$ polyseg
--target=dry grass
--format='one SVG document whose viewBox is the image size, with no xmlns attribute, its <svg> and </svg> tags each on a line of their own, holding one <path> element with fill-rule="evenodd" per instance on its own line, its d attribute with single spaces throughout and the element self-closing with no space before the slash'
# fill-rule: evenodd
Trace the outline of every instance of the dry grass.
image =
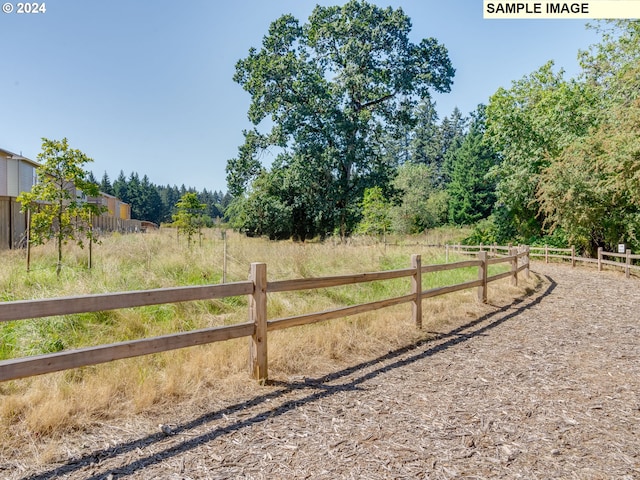
<svg viewBox="0 0 640 480">
<path fill-rule="evenodd" d="M 161 410 L 170 404 L 206 401 L 221 392 L 229 394 L 255 387 L 247 374 L 247 338 L 122 361 L 0 384 L 0 453 L 46 438 L 55 438 L 67 432 L 82 430 L 117 417 Z M 7 266 L 0 274 L 0 294 L 4 300 L 47 297 L 219 282 L 222 274 L 222 241 L 215 232 L 208 232 L 201 248 L 190 248 L 176 242 L 173 231 L 154 234 L 107 237 L 95 251 L 93 271 L 84 270 L 85 252 L 73 250 L 68 255 L 60 282 L 55 279 L 50 251 L 45 247 L 33 251 L 33 271 L 27 275 L 19 252 L 2 252 L 2 263 Z M 374 357 L 384 352 L 430 337 L 430 333 L 462 318 L 478 317 L 485 307 L 477 303 L 474 289 L 431 299 L 424 302 L 424 329 L 419 331 L 411 324 L 410 305 L 401 306 L 339 320 L 274 332 L 269 336 L 269 370 L 272 378 L 305 375 Z M 104 343 L 247 320 L 247 299 L 239 299 L 153 307 L 12 323 L 1 328 L 4 358 L 47 352 L 57 340 L 67 348 Z M 270 280 L 372 271 L 409 267 L 410 253 L 422 253 L 423 264 L 443 262 L 443 253 L 438 250 L 413 246 L 355 245 L 281 242 L 276 243 L 230 235 L 228 246 L 229 262 L 227 281 L 246 280 L 250 262 L 267 262 Z M 269 295 L 269 318 L 275 318 L 401 295 L 409 292 L 408 279 L 329 289 L 316 292 L 294 292 Z M 534 286 L 534 278 L 518 287 L 510 287 L 507 280 L 489 286 L 490 302 L 504 305 Z M 450 284 L 476 277 L 472 268 L 471 272 L 441 275 L 438 281 Z"/>
</svg>

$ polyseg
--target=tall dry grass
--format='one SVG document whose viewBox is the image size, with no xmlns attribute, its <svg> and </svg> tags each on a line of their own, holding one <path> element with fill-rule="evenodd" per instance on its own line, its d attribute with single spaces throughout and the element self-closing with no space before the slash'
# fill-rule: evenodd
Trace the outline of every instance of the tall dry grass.
<svg viewBox="0 0 640 480">
<path fill-rule="evenodd" d="M 247 374 L 248 340 L 240 339 L 19 380 L 0 384 L 0 449 L 17 448 L 29 439 L 59 435 L 119 416 L 147 412 L 180 402 L 198 402 L 220 392 L 232 392 L 253 385 Z M 33 250 L 31 272 L 26 272 L 23 252 L 1 252 L 3 268 L 0 272 L 0 298 L 5 301 L 221 282 L 223 263 L 223 240 L 217 231 L 206 231 L 201 246 L 190 247 L 177 239 L 173 230 L 139 235 L 114 235 L 104 238 L 102 244 L 94 249 L 93 270 L 86 269 L 86 251 L 69 247 L 60 279 L 55 276 L 55 253 L 48 245 Z M 447 324 L 479 315 L 484 307 L 477 303 L 475 289 L 424 301 L 424 329 L 418 332 L 412 324 L 409 304 L 342 319 L 274 332 L 269 334 L 269 371 L 272 378 L 314 374 L 370 358 L 428 337 L 433 330 L 445 328 Z M 5 359 L 246 321 L 247 298 L 222 299 L 12 322 L 0 325 L 0 358 Z M 229 233 L 227 247 L 227 281 L 247 280 L 250 262 L 266 262 L 270 280 L 365 272 L 409 267 L 411 253 L 421 253 L 424 264 L 445 262 L 443 250 L 417 246 L 416 242 L 428 243 L 424 237 L 404 239 L 391 246 L 360 239 L 347 244 L 334 242 L 316 243 L 270 242 Z M 268 312 L 270 319 L 408 294 L 408 278 L 319 290 L 270 294 Z M 423 289 L 477 278 L 476 268 L 425 275 Z M 490 298 L 493 303 L 507 302 L 534 286 L 534 279 L 516 288 L 503 281 L 489 286 Z"/>
</svg>

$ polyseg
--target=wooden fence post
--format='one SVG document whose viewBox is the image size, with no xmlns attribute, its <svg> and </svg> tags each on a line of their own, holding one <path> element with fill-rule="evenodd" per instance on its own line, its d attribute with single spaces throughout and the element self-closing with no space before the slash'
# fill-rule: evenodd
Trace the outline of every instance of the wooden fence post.
<svg viewBox="0 0 640 480">
<path fill-rule="evenodd" d="M 449 261 L 449 243 L 445 244 L 445 263 L 448 263 Z"/>
<path fill-rule="evenodd" d="M 516 286 L 517 286 L 518 282 L 517 281 L 517 262 L 518 264 L 517 255 L 517 249 L 513 248 L 512 247 L 509 251 L 509 255 L 513 257 L 511 261 L 511 285 Z"/>
<path fill-rule="evenodd" d="M 630 274 L 631 256 L 631 251 L 630 249 L 626 249 L 626 259 L 625 274 L 626 278 L 630 278 Z"/>
<path fill-rule="evenodd" d="M 545 263 L 547 264 L 549 263 L 549 259 L 548 256 L 549 252 L 548 245 L 545 244 Z"/>
<path fill-rule="evenodd" d="M 227 239 L 226 230 L 222 230 L 221 232 L 223 241 L 223 268 L 222 283 L 226 283 L 227 265 Z"/>
<path fill-rule="evenodd" d="M 482 280 L 482 284 L 478 288 L 477 293 L 478 297 L 478 301 L 482 303 L 487 303 L 487 273 L 488 269 L 487 260 L 488 257 L 487 252 L 478 252 L 478 258 L 481 262 L 478 268 L 478 280 Z"/>
<path fill-rule="evenodd" d="M 421 262 L 421 255 L 415 253 L 411 258 L 411 268 L 415 270 L 411 280 L 412 294 L 416 296 L 412 303 L 412 315 L 417 329 L 422 329 L 422 295 Z"/>
<path fill-rule="evenodd" d="M 526 263 L 525 272 L 525 278 L 529 279 L 530 273 L 530 246 L 526 245 L 524 248 L 526 253 L 525 259 Z"/>
<path fill-rule="evenodd" d="M 598 247 L 597 255 L 598 255 L 597 259 L 598 271 L 602 271 L 602 265 L 603 249 L 602 247 Z"/>
<path fill-rule="evenodd" d="M 576 260 L 575 249 L 575 245 L 572 245 L 571 248 L 571 259 L 572 267 L 575 267 Z"/>
<path fill-rule="evenodd" d="M 250 298 L 250 307 L 249 309 L 250 321 L 254 323 L 255 327 L 254 333 L 250 339 L 250 350 L 249 363 L 250 373 L 253 378 L 263 383 L 268 379 L 267 338 L 267 269 L 265 263 L 252 263 L 251 268 L 250 279 L 253 283 L 254 287 L 254 291 Z"/>
<path fill-rule="evenodd" d="M 26 239 L 27 245 L 26 243 L 27 265 L 26 270 L 30 273 L 31 250 L 31 208 L 27 208 L 27 220 Z"/>
</svg>

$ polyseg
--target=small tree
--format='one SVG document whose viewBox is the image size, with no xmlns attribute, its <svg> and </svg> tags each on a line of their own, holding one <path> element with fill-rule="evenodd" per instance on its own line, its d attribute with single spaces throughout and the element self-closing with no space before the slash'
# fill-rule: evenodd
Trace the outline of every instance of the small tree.
<svg viewBox="0 0 640 480">
<path fill-rule="evenodd" d="M 99 242 L 92 232 L 92 215 L 99 215 L 105 211 L 105 207 L 87 202 L 86 197 L 99 196 L 99 188 L 97 184 L 88 180 L 88 172 L 83 169 L 84 165 L 94 161 L 79 150 L 70 149 L 66 138 L 60 141 L 43 138 L 42 151 L 37 157 L 41 164 L 36 170 L 38 182 L 30 192 L 22 192 L 17 200 L 22 204 L 22 212 L 30 212 L 30 226 L 29 243 L 36 245 L 42 244 L 51 239 L 55 239 L 58 255 L 56 275 L 59 276 L 62 265 L 62 245 L 73 239 L 82 249 L 84 246 L 84 238 L 93 243 Z"/>
<path fill-rule="evenodd" d="M 356 230 L 359 233 L 367 235 L 384 235 L 389 231 L 391 226 L 390 213 L 390 204 L 384 197 L 382 188 L 375 186 L 365 190 L 362 205 L 363 217 Z"/>
<path fill-rule="evenodd" d="M 435 187 L 434 179 L 436 175 L 432 167 L 423 164 L 405 163 L 398 169 L 398 173 L 391 185 L 399 192 L 399 203 L 391 208 L 391 214 L 393 230 L 399 233 L 413 234 L 422 232 L 426 229 L 445 224 L 448 199 L 446 192 Z"/>
<path fill-rule="evenodd" d="M 206 208 L 205 204 L 200 202 L 196 193 L 190 192 L 186 192 L 176 204 L 177 213 L 173 215 L 174 224 L 178 229 L 178 233 L 182 233 L 187 235 L 188 245 L 190 245 L 193 235 L 200 233 L 204 220 L 204 213 Z"/>
</svg>

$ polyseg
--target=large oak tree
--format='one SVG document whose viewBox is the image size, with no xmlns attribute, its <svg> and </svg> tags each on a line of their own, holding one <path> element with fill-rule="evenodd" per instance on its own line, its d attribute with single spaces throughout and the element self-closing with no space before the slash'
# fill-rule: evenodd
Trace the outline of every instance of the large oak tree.
<svg viewBox="0 0 640 480">
<path fill-rule="evenodd" d="M 416 43 L 410 42 L 411 20 L 401 9 L 381 8 L 363 1 L 353 0 L 341 6 L 315 8 L 305 25 L 290 15 L 284 15 L 272 23 L 260 49 L 251 48 L 248 56 L 237 63 L 234 79 L 252 96 L 248 116 L 256 128 L 245 132 L 245 142 L 239 149 L 239 156 L 228 161 L 227 176 L 229 190 L 238 200 L 246 218 L 265 212 L 246 210 L 256 203 L 250 199 L 264 190 L 278 206 L 277 211 L 289 216 L 281 223 L 291 225 L 291 229 L 277 235 L 301 238 L 338 232 L 343 237 L 353 230 L 359 217 L 359 206 L 366 188 L 387 183 L 394 169 L 380 147 L 384 131 L 412 121 L 410 113 L 421 99 L 428 98 L 431 89 L 441 92 L 449 92 L 454 73 L 446 48 L 432 37 Z M 276 146 L 280 152 L 269 173 L 259 162 L 260 152 Z M 252 233 L 270 235 L 271 231 L 253 231 Z M 278 180 L 277 186 L 268 181 L 273 178 Z M 265 133 L 259 127 L 270 126 Z"/>
</svg>

